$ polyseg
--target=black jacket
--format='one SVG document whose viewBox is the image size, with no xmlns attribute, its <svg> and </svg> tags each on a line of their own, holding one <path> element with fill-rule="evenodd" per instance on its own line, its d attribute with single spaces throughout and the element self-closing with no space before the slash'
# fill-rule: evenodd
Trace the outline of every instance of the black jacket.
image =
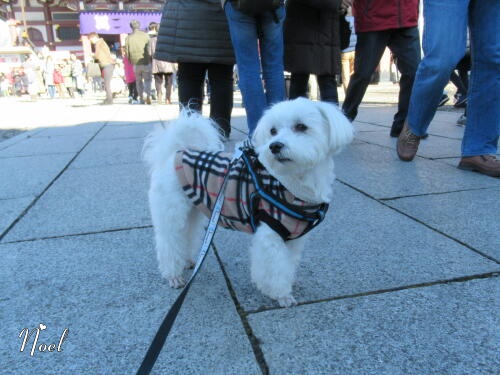
<svg viewBox="0 0 500 375">
<path fill-rule="evenodd" d="M 339 15 L 340 0 L 287 0 L 286 15 L 284 26 L 284 32 L 285 54 L 284 58 L 285 70 L 294 73 L 329 74 L 337 74 L 340 70 L 340 58 Z"/>
<path fill-rule="evenodd" d="M 210 63 L 217 63 L 230 65 L 236 63 L 230 37 L 227 21 L 219 0 L 168 0 L 164 6 L 155 53 L 155 59 L 173 62 Z"/>
</svg>

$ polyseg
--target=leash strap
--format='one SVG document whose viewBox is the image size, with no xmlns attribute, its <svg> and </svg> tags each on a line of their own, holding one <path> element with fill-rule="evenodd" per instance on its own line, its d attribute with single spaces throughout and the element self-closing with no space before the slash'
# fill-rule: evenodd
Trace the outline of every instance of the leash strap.
<svg viewBox="0 0 500 375">
<path fill-rule="evenodd" d="M 214 206 L 196 264 L 190 278 L 166 315 L 157 332 L 136 374 L 139 375 L 146 375 L 150 373 L 163 347 L 167 337 L 181 308 L 191 284 L 198 272 L 205 259 L 217 227 L 218 220 L 221 212 L 224 200 L 224 190 L 227 183 L 229 173 L 227 173 L 224 178 L 222 185 L 215 202 Z M 228 171 L 233 163 L 242 156 L 242 147 L 248 147 L 248 143 L 243 143 L 242 146 L 237 145 L 234 155 L 228 167 Z"/>
</svg>

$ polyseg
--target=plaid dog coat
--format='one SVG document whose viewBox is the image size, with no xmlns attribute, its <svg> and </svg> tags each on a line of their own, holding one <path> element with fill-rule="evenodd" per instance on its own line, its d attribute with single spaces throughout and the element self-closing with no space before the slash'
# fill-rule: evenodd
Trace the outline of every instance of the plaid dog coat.
<svg viewBox="0 0 500 375">
<path fill-rule="evenodd" d="M 221 152 L 209 152 L 189 150 L 177 151 L 175 158 L 175 168 L 177 176 L 183 189 L 194 205 L 198 208 L 209 218 L 227 172 L 228 176 L 219 224 L 227 228 L 250 233 L 254 233 L 260 221 L 266 223 L 285 240 L 295 239 L 306 233 L 322 220 L 327 209 L 328 204 L 310 205 L 294 196 L 276 179 L 272 176 L 261 166 L 256 157 L 244 153 L 243 157 L 231 164 L 232 155 Z"/>
</svg>

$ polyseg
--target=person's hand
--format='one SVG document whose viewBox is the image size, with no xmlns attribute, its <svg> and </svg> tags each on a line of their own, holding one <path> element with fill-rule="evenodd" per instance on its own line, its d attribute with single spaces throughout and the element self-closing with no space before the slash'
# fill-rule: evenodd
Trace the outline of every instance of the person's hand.
<svg viewBox="0 0 500 375">
<path fill-rule="evenodd" d="M 341 11 L 346 12 L 349 7 L 352 6 L 352 1 L 354 0 L 341 0 L 341 3 L 340 7 Z"/>
</svg>

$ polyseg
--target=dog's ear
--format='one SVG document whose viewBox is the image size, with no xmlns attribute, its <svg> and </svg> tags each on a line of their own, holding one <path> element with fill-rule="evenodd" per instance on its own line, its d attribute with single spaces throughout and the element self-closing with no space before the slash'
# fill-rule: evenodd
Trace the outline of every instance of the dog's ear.
<svg viewBox="0 0 500 375">
<path fill-rule="evenodd" d="M 342 148 L 351 143 L 354 137 L 354 129 L 352 125 L 349 121 L 336 105 L 329 103 L 318 101 L 314 102 L 318 109 L 324 119 L 329 139 L 329 146 L 332 154 L 338 153 Z"/>
</svg>

